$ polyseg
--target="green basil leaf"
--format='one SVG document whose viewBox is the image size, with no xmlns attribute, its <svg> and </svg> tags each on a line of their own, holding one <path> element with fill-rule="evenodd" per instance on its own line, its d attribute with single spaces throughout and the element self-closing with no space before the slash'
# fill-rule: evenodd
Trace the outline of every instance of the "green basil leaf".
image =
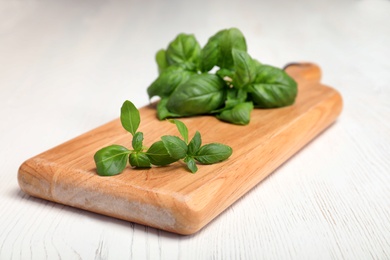
<svg viewBox="0 0 390 260">
<path fill-rule="evenodd" d="M 231 156 L 232 152 L 232 148 L 226 145 L 218 143 L 211 143 L 205 145 L 201 147 L 194 158 L 198 161 L 203 164 L 212 164 L 225 160 Z"/>
<path fill-rule="evenodd" d="M 210 71 L 213 67 L 217 65 L 220 58 L 220 47 L 219 49 L 220 43 L 220 39 L 221 33 L 217 34 L 209 38 L 208 42 L 206 44 L 201 51 L 200 65 L 200 69 L 203 73 L 204 72 Z"/>
<path fill-rule="evenodd" d="M 169 155 L 168 151 L 165 147 L 164 143 L 161 141 L 156 141 L 158 142 L 153 143 L 147 151 L 146 154 L 147 155 L 149 159 L 151 164 L 159 166 L 164 166 L 172 163 L 178 160 L 173 158 Z"/>
<path fill-rule="evenodd" d="M 183 140 L 176 136 L 171 136 L 167 135 L 161 137 L 162 141 L 170 156 L 175 159 L 180 159 L 184 158 L 187 154 L 188 149 L 187 145 Z"/>
<path fill-rule="evenodd" d="M 176 88 L 180 84 L 188 80 L 194 73 L 186 70 L 181 67 L 177 66 L 170 66 L 161 72 L 161 73 L 155 81 L 153 81 L 151 85 L 147 88 L 147 92 L 150 98 L 157 96 L 164 98 L 169 96 Z"/>
<path fill-rule="evenodd" d="M 234 63 L 232 55 L 232 50 L 235 49 L 245 51 L 247 51 L 247 47 L 245 38 L 240 30 L 236 28 L 233 28 L 225 30 L 221 36 L 220 41 L 220 58 L 218 64 L 219 68 L 232 68 L 234 67 Z"/>
<path fill-rule="evenodd" d="M 150 168 L 151 166 L 150 160 L 148 156 L 145 153 L 141 152 L 134 152 L 130 154 L 129 159 L 130 165 L 134 167 L 145 168 Z"/>
<path fill-rule="evenodd" d="M 172 119 L 174 120 L 169 120 L 170 122 L 175 124 L 179 132 L 183 138 L 186 144 L 187 142 L 188 144 L 188 129 L 186 125 L 181 121 L 180 120 Z"/>
<path fill-rule="evenodd" d="M 239 89 L 231 88 L 233 89 L 229 89 L 227 96 L 226 105 L 228 107 L 233 107 L 238 104 L 241 103 L 245 102 L 247 98 L 247 92 L 243 89 Z"/>
<path fill-rule="evenodd" d="M 245 103 L 240 103 L 235 105 L 233 108 L 224 110 L 218 115 L 216 115 L 217 118 L 223 121 L 239 125 L 245 125 L 249 124 L 251 111 L 253 110 L 253 103 L 251 102 L 243 102 Z"/>
<path fill-rule="evenodd" d="M 190 157 L 188 156 L 184 158 L 184 162 L 185 162 L 189 170 L 193 173 L 197 172 L 198 168 L 195 161 L 193 157 Z"/>
<path fill-rule="evenodd" d="M 221 78 L 215 75 L 203 73 L 205 74 L 195 74 L 187 81 L 179 85 L 171 95 L 166 105 L 167 109 L 172 113 L 181 115 L 182 116 L 188 116 L 204 114 L 216 109 L 223 105 L 225 98 L 225 83 Z"/>
<path fill-rule="evenodd" d="M 138 152 L 142 151 L 143 145 L 143 139 L 144 141 L 143 133 L 141 132 L 136 132 L 133 137 L 132 142 L 132 146 L 134 150 Z"/>
<path fill-rule="evenodd" d="M 247 99 L 247 91 L 243 89 L 231 88 L 230 87 L 227 91 L 227 94 L 225 102 L 225 106 L 222 108 L 212 111 L 212 113 L 220 113 L 223 111 L 228 110 L 241 103 L 244 103 Z"/>
<path fill-rule="evenodd" d="M 166 69 L 169 65 L 167 62 L 166 57 L 166 52 L 163 48 L 156 53 L 155 59 L 158 66 L 159 75 L 160 73 Z"/>
<path fill-rule="evenodd" d="M 169 98 L 163 98 L 158 102 L 157 107 L 157 117 L 161 120 L 162 120 L 169 117 L 179 117 L 182 115 L 178 114 L 172 113 L 169 111 L 168 110 L 167 105 Z"/>
<path fill-rule="evenodd" d="M 120 118 L 123 128 L 125 129 L 133 135 L 136 133 L 138 128 L 140 124 L 140 114 L 138 110 L 134 105 L 133 103 L 127 100 L 123 103 L 123 104 L 121 108 L 121 113 Z"/>
<path fill-rule="evenodd" d="M 246 41 L 241 31 L 236 28 L 232 28 L 219 31 L 214 35 L 210 37 L 208 41 L 202 50 L 201 59 L 201 70 L 205 72 L 210 70 L 216 65 L 221 68 L 225 68 L 229 69 L 233 68 L 234 64 L 232 54 L 232 49 L 236 49 L 244 51 L 248 50 L 247 49 Z"/>
<path fill-rule="evenodd" d="M 195 71 L 197 70 L 200 59 L 201 48 L 194 35 L 181 33 L 170 43 L 166 51 L 166 60 L 169 65 L 174 65 L 179 64 L 185 68 L 189 70 Z"/>
<path fill-rule="evenodd" d="M 252 59 L 247 52 L 235 49 L 234 50 L 233 48 L 232 53 L 234 64 L 234 70 L 235 72 L 233 76 L 233 85 L 237 88 L 243 88 L 254 81 L 257 74 L 257 69 L 256 64 Z"/>
<path fill-rule="evenodd" d="M 98 174 L 102 176 L 111 176 L 116 175 L 122 172 L 125 168 L 127 164 L 127 160 L 128 156 L 131 151 L 124 147 L 119 145 L 110 145 L 99 150 L 95 153 L 94 158 Z"/>
<path fill-rule="evenodd" d="M 265 108 L 271 108 L 287 106 L 293 104 L 295 100 L 297 93 L 297 83 L 286 72 L 281 69 L 272 66 L 266 65 L 260 65 L 257 69 L 257 75 L 254 83 L 249 86 L 248 91 L 250 93 L 250 97 L 256 107 Z"/>
<path fill-rule="evenodd" d="M 196 132 L 192 139 L 188 145 L 188 149 L 187 154 L 190 155 L 195 155 L 200 148 L 201 146 L 202 141 L 200 133 L 197 130 Z"/>
</svg>

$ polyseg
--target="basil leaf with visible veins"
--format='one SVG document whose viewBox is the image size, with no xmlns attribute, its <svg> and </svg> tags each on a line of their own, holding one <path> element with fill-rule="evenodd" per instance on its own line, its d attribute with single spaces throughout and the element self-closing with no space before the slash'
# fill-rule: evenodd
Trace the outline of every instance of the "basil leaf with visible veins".
<svg viewBox="0 0 390 260">
<path fill-rule="evenodd" d="M 224 30 L 221 36 L 220 41 L 220 58 L 217 65 L 222 68 L 231 68 L 235 65 L 234 64 L 232 53 L 233 48 L 234 49 L 241 50 L 246 52 L 247 51 L 247 47 L 245 38 L 240 30 L 236 28 L 232 28 L 230 29 Z"/>
<path fill-rule="evenodd" d="M 119 145 L 111 145 L 101 149 L 95 153 L 94 158 L 98 174 L 102 176 L 111 176 L 116 175 L 122 172 L 126 166 L 129 154 L 131 151 L 124 147 Z"/>
<path fill-rule="evenodd" d="M 216 115 L 217 118 L 224 121 L 235 124 L 241 125 L 245 125 L 249 124 L 250 120 L 251 111 L 253 110 L 253 103 L 251 102 L 243 102 L 245 103 L 241 103 L 237 104 L 232 108 L 224 110 L 219 114 Z"/>
<path fill-rule="evenodd" d="M 134 150 L 138 152 L 142 151 L 143 145 L 143 133 L 141 132 L 136 132 L 133 137 L 132 142 L 132 146 Z"/>
<path fill-rule="evenodd" d="M 247 50 L 246 42 L 245 38 L 240 30 L 236 28 L 232 28 L 228 29 L 225 29 L 218 32 L 210 38 L 206 44 L 203 48 L 201 54 L 201 63 L 200 67 L 203 72 L 209 71 L 215 66 L 219 66 L 220 68 L 231 69 L 233 68 L 234 63 L 232 55 L 232 50 L 235 49 L 245 51 Z"/>
<path fill-rule="evenodd" d="M 172 119 L 174 120 L 169 120 L 170 122 L 175 124 L 179 132 L 183 138 L 186 144 L 187 142 L 188 144 L 188 129 L 186 125 L 181 121 L 180 120 Z"/>
<path fill-rule="evenodd" d="M 174 159 L 182 159 L 186 156 L 188 148 L 186 143 L 178 137 L 176 136 L 170 136 L 166 135 L 168 136 L 162 136 L 161 138 L 164 145 L 170 156 Z"/>
<path fill-rule="evenodd" d="M 194 35 L 181 33 L 170 43 L 166 51 L 166 60 L 169 65 L 178 65 L 188 70 L 196 71 L 197 70 L 200 59 L 201 48 Z"/>
<path fill-rule="evenodd" d="M 196 131 L 196 132 L 192 139 L 188 145 L 188 149 L 187 154 L 190 155 L 195 155 L 198 150 L 200 149 L 202 142 L 201 136 L 199 132 L 200 131 Z"/>
<path fill-rule="evenodd" d="M 157 79 L 147 88 L 147 92 L 150 99 L 155 96 L 158 96 L 162 98 L 167 97 L 175 90 L 177 86 L 186 81 L 195 73 L 186 70 L 181 67 L 177 66 L 170 66 L 161 72 Z"/>
<path fill-rule="evenodd" d="M 150 168 L 151 166 L 150 160 L 148 156 L 145 153 L 141 152 L 134 152 L 130 154 L 129 159 L 130 165 L 134 167 L 143 168 Z"/>
<path fill-rule="evenodd" d="M 249 54 L 244 51 L 233 49 L 232 52 L 234 63 L 234 73 L 232 77 L 233 78 L 233 82 L 232 83 L 234 87 L 239 88 L 243 88 L 254 81 L 256 77 L 257 73 L 257 69 L 256 64 L 249 55 Z"/>
<path fill-rule="evenodd" d="M 164 166 L 172 163 L 178 160 L 173 158 L 169 155 L 168 151 L 165 147 L 164 143 L 162 141 L 158 141 L 154 143 L 153 143 L 147 151 L 146 154 L 153 165 L 162 166 Z"/>
<path fill-rule="evenodd" d="M 189 170 L 193 173 L 197 172 L 198 169 L 195 161 L 193 157 L 190 157 L 188 156 L 184 158 L 184 162 L 185 162 Z"/>
<path fill-rule="evenodd" d="M 123 104 L 121 108 L 121 113 L 120 118 L 123 128 L 125 129 L 133 135 L 136 133 L 140 123 L 140 115 L 138 110 L 134 105 L 134 104 L 127 100 L 123 103 Z"/>
<path fill-rule="evenodd" d="M 216 75 L 203 73 L 205 74 L 195 74 L 188 80 L 178 86 L 168 99 L 166 106 L 169 112 L 183 116 L 188 116 L 204 114 L 208 113 L 218 108 L 223 104 L 226 90 L 224 81 Z"/>
<path fill-rule="evenodd" d="M 231 156 L 232 152 L 232 148 L 226 145 L 218 143 L 211 143 L 205 145 L 201 147 L 194 157 L 196 160 L 203 164 L 212 164 L 225 160 Z"/>
<path fill-rule="evenodd" d="M 281 69 L 272 66 L 266 65 L 260 65 L 257 69 L 257 74 L 253 84 L 251 84 L 248 89 L 249 95 L 251 100 L 253 100 L 255 107 L 266 108 L 271 108 L 287 106 L 293 104 L 295 100 L 297 93 L 297 83 L 286 72 Z"/>
</svg>

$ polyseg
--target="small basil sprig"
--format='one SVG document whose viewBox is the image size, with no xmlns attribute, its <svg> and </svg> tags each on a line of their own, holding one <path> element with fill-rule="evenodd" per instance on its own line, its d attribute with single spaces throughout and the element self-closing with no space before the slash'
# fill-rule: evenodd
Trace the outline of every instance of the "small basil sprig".
<svg viewBox="0 0 390 260">
<path fill-rule="evenodd" d="M 202 49 L 193 34 L 179 34 L 168 46 L 166 50 L 163 49 L 157 52 L 156 57 L 159 72 L 159 76 L 147 89 L 149 98 L 156 96 L 161 97 L 156 110 L 159 119 L 209 114 L 214 115 L 221 120 L 235 124 L 244 125 L 249 124 L 252 108 L 273 108 L 291 105 L 294 103 L 297 93 L 297 83 L 281 69 L 263 64 L 252 58 L 247 52 L 246 40 L 241 31 L 236 28 L 220 30 L 208 40 Z M 211 73 L 216 68 L 216 73 Z"/>
<path fill-rule="evenodd" d="M 137 168 L 149 168 L 153 165 L 158 166 L 165 166 L 180 160 L 183 160 L 189 170 L 194 173 L 198 170 L 197 163 L 206 164 L 212 164 L 223 161 L 230 157 L 232 153 L 232 148 L 226 145 L 218 143 L 211 143 L 202 146 L 201 134 L 197 131 L 190 141 L 188 127 L 181 121 L 175 119 L 168 121 L 176 125 L 181 137 L 169 135 L 162 136 L 160 140 L 154 143 L 147 149 L 143 144 L 144 138 L 143 133 L 138 131 L 140 123 L 140 113 L 133 103 L 127 100 L 122 104 L 120 119 L 123 128 L 129 132 L 132 136 L 132 149 L 127 149 L 126 147 L 116 144 L 105 147 L 97 151 L 94 156 L 97 173 L 102 176 L 112 176 L 120 173 L 126 168 L 128 160 L 131 166 Z"/>
</svg>

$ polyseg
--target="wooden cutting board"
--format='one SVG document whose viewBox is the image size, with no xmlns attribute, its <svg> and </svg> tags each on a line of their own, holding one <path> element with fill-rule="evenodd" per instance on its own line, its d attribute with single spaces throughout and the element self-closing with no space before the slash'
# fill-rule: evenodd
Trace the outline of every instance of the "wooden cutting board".
<svg viewBox="0 0 390 260">
<path fill-rule="evenodd" d="M 198 173 L 192 174 L 186 171 L 183 164 L 175 163 L 166 167 L 158 167 L 142 170 L 127 168 L 122 174 L 111 177 L 101 177 L 96 174 L 93 156 L 97 150 L 107 145 L 116 144 L 131 147 L 131 136 L 122 127 L 117 119 L 25 161 L 20 167 L 18 177 L 20 188 L 29 195 L 125 220 L 138 223 L 181 234 L 191 234 L 198 231 L 282 164 L 289 158 L 335 121 L 342 108 L 342 99 L 337 91 L 320 83 L 321 71 L 316 65 L 308 63 L 290 64 L 286 70 L 298 82 L 299 88 L 298 96 L 295 104 L 288 107 L 267 110 L 257 109 L 253 110 L 250 124 L 246 126 L 238 126 L 222 122 L 210 116 L 205 116 L 181 119 L 188 125 L 191 138 L 197 129 L 202 135 L 203 143 L 220 142 L 229 145 L 233 148 L 233 154 L 227 161 L 212 165 L 199 165 Z M 140 109 L 141 117 L 140 131 L 144 132 L 146 146 L 150 145 L 166 134 L 179 135 L 175 126 L 169 122 L 157 120 L 154 104 Z M 118 117 L 120 105 L 118 103 Z"/>
</svg>

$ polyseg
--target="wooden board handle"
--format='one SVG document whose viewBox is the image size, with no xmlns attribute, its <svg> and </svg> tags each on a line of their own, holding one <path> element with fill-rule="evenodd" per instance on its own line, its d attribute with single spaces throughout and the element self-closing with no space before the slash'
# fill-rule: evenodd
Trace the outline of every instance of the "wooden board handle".
<svg viewBox="0 0 390 260">
<path fill-rule="evenodd" d="M 297 81 L 303 80 L 303 81 L 320 83 L 322 74 L 321 70 L 319 66 L 313 63 L 305 62 L 301 62 L 303 63 L 290 63 L 285 66 L 284 65 L 284 70 L 290 75 L 294 77 Z"/>
</svg>

